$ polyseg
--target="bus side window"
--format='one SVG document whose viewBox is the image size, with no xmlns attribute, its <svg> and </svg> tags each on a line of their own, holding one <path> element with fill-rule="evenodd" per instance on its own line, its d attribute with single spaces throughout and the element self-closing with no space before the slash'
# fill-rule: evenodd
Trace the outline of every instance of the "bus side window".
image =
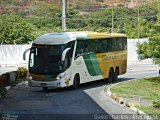
<svg viewBox="0 0 160 120">
<path fill-rule="evenodd" d="M 122 45 L 124 50 L 127 50 L 127 38 L 122 38 Z"/>
<path fill-rule="evenodd" d="M 71 48 L 70 52 L 71 50 L 71 57 L 73 55 L 74 45 L 75 45 L 75 41 L 74 41 L 67 43 L 65 48 Z"/>
<path fill-rule="evenodd" d="M 64 71 L 70 67 L 72 60 L 72 55 L 70 50 L 66 55 L 65 60 L 63 65 L 63 69 Z"/>
<path fill-rule="evenodd" d="M 30 67 L 34 67 L 34 53 L 31 52 L 30 57 L 30 65 L 29 63 Z"/>
<path fill-rule="evenodd" d="M 75 59 L 80 56 L 84 53 L 84 45 L 83 41 L 77 41 L 76 51 L 75 55 Z"/>
<path fill-rule="evenodd" d="M 123 50 L 122 39 L 123 38 L 116 38 L 116 41 L 117 51 L 119 51 Z"/>
<path fill-rule="evenodd" d="M 95 52 L 95 47 L 96 43 L 95 45 L 95 40 L 89 40 L 86 42 L 88 51 L 87 50 L 88 54 L 94 54 Z"/>
<path fill-rule="evenodd" d="M 112 52 L 112 46 L 113 48 L 112 43 L 112 39 L 110 37 L 107 41 L 107 49 L 108 47 L 107 52 Z"/>
<path fill-rule="evenodd" d="M 84 54 L 85 53 L 89 52 L 88 45 L 88 41 L 84 41 L 86 42 L 83 42 L 83 48 L 80 48 L 84 50 Z"/>
<path fill-rule="evenodd" d="M 94 43 L 95 47 L 95 52 L 96 54 L 99 53 L 99 49 L 100 45 L 99 47 L 99 41 L 95 40 L 94 41 L 95 45 Z"/>
<path fill-rule="evenodd" d="M 104 53 L 102 52 L 107 52 L 107 41 L 108 40 L 104 39 L 102 40 L 101 41 L 102 51 L 100 52 Z"/>
</svg>

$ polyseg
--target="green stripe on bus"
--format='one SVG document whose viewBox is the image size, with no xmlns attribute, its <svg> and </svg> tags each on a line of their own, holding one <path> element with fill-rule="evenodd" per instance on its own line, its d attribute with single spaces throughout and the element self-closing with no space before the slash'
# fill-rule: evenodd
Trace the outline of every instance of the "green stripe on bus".
<svg viewBox="0 0 160 120">
<path fill-rule="evenodd" d="M 92 55 L 84 55 L 83 57 L 88 71 L 91 76 L 94 76 L 102 74 L 102 72 L 101 72 L 99 64 L 95 54 L 90 54 Z"/>
<path fill-rule="evenodd" d="M 90 38 L 86 37 L 78 37 L 77 40 L 88 40 Z"/>
<path fill-rule="evenodd" d="M 50 79 L 56 78 L 58 75 L 59 74 L 55 74 L 53 75 L 45 75 L 45 78 Z"/>
</svg>

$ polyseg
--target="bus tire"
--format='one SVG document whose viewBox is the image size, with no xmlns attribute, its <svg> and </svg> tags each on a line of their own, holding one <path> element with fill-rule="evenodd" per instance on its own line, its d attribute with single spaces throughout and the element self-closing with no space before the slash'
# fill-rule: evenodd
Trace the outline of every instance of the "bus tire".
<svg viewBox="0 0 160 120">
<path fill-rule="evenodd" d="M 108 82 L 111 83 L 113 82 L 114 78 L 114 70 L 112 69 L 110 69 L 109 73 Z"/>
<path fill-rule="evenodd" d="M 43 87 L 43 91 L 46 92 L 48 91 L 48 87 Z"/>
<path fill-rule="evenodd" d="M 117 81 L 118 79 L 119 71 L 118 66 L 115 70 L 114 74 L 114 78 L 113 81 Z"/>
<path fill-rule="evenodd" d="M 75 90 L 77 89 L 80 83 L 80 78 L 78 74 L 76 75 L 75 75 L 73 83 L 72 89 Z"/>
</svg>

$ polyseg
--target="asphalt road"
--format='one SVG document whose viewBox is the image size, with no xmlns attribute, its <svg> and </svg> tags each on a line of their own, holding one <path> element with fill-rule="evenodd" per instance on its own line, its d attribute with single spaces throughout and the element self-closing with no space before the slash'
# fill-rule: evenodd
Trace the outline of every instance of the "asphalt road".
<svg viewBox="0 0 160 120">
<path fill-rule="evenodd" d="M 88 83 L 81 85 L 79 89 L 77 90 L 70 90 L 70 88 L 57 89 L 53 90 L 49 90 L 47 93 L 43 92 L 41 88 L 31 88 L 25 85 L 20 86 L 12 89 L 9 92 L 9 94 L 5 100 L 0 103 L 0 112 L 4 114 L 1 116 L 2 120 L 7 116 L 11 118 L 12 117 L 16 118 L 19 120 L 72 120 L 70 119 L 77 120 L 82 120 L 87 119 L 85 120 L 98 119 L 106 119 L 109 118 L 110 120 L 112 115 L 119 114 L 136 114 L 128 108 L 126 108 L 123 106 L 117 103 L 110 98 L 106 96 L 105 97 L 104 90 L 103 92 L 105 86 L 109 84 L 110 83 L 106 83 L 103 79 L 103 81 L 99 81 Z M 120 76 L 118 81 L 115 83 L 140 78 L 158 76 L 158 71 L 159 67 L 151 64 L 132 63 L 128 65 L 128 72 L 124 75 Z"/>
</svg>

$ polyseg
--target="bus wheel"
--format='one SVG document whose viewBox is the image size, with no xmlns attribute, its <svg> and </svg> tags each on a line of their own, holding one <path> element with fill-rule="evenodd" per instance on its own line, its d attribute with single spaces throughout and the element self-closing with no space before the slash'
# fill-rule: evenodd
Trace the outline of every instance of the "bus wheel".
<svg viewBox="0 0 160 120">
<path fill-rule="evenodd" d="M 78 75 L 77 74 L 74 78 L 73 87 L 72 85 L 73 90 L 76 90 L 78 87 L 80 83 L 80 79 Z"/>
<path fill-rule="evenodd" d="M 43 91 L 46 92 L 48 91 L 48 87 L 43 87 Z"/>
<path fill-rule="evenodd" d="M 114 74 L 114 78 L 113 81 L 117 81 L 118 79 L 119 71 L 117 67 Z"/>
<path fill-rule="evenodd" d="M 112 83 L 114 79 L 114 73 L 113 69 L 110 69 L 109 74 L 108 80 L 110 84 L 111 83 Z"/>
</svg>

